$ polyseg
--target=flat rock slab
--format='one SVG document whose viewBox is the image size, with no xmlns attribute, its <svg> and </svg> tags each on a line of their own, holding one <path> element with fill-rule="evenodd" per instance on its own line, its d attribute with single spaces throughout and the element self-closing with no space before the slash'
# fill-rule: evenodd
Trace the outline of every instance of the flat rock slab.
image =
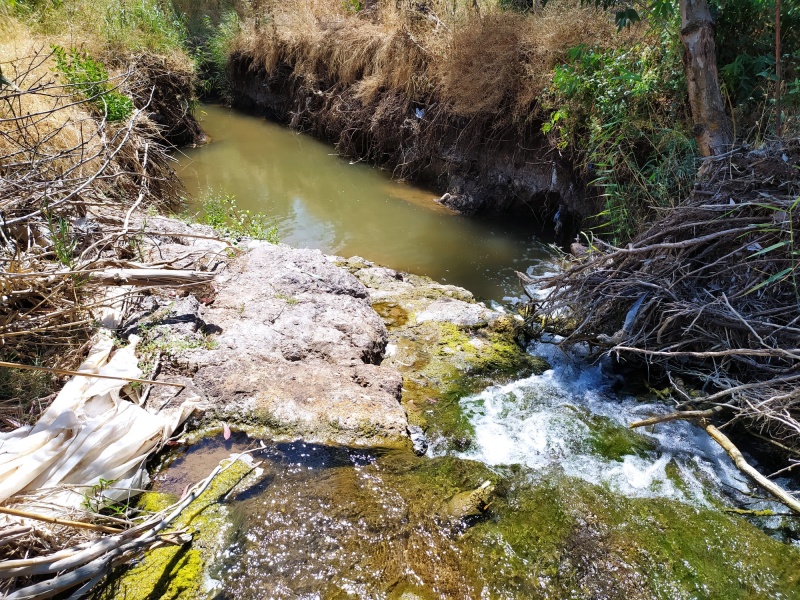
<svg viewBox="0 0 800 600">
<path fill-rule="evenodd" d="M 275 439 L 304 439 L 312 442 L 344 444 L 354 446 L 408 446 L 407 417 L 400 403 L 402 377 L 395 369 L 379 366 L 389 338 L 383 321 L 371 306 L 365 286 L 349 273 L 331 263 L 321 252 L 262 244 L 232 263 L 216 280 L 217 295 L 212 305 L 200 308 L 200 315 L 214 347 L 183 352 L 180 360 L 184 370 L 192 373 L 193 389 L 205 396 L 207 408 L 201 421 L 208 423 L 221 419 L 232 426 Z"/>
</svg>

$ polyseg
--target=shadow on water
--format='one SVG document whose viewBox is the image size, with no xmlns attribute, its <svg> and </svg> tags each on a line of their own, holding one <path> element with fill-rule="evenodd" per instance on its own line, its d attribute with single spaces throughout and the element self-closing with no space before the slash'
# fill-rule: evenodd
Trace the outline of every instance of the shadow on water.
<svg viewBox="0 0 800 600">
<path fill-rule="evenodd" d="M 336 156 L 331 146 L 264 120 L 210 104 L 201 110 L 201 122 L 213 140 L 209 145 L 185 151 L 178 159 L 178 172 L 194 204 L 190 210 L 199 210 L 198 202 L 206 193 L 234 194 L 240 208 L 267 214 L 278 224 L 280 239 L 291 246 L 312 248 L 344 256 L 358 255 L 382 265 L 465 287 L 482 299 L 501 301 L 506 296 L 520 296 L 520 289 L 513 271 L 542 270 L 550 255 L 545 242 L 550 242 L 532 214 L 531 219 L 480 216 L 479 220 L 463 217 L 433 202 L 436 193 L 392 180 L 387 172 Z"/>
</svg>

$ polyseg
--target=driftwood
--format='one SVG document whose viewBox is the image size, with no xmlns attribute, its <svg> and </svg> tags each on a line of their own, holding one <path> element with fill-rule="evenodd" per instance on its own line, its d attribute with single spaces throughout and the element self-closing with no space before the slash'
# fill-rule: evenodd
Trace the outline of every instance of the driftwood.
<svg viewBox="0 0 800 600">
<path fill-rule="evenodd" d="M 191 285 L 209 282 L 215 277 L 213 273 L 189 270 L 176 270 L 144 268 L 136 269 L 118 269 L 100 272 L 94 272 L 89 275 L 89 280 L 93 283 L 118 286 L 124 285 L 129 286 L 144 286 L 148 287 L 163 286 L 178 286 Z"/>
<path fill-rule="evenodd" d="M 800 452 L 800 271 L 798 232 L 800 228 L 800 140 L 751 151 L 736 149 L 723 160 L 713 162 L 691 196 L 677 206 L 660 211 L 654 223 L 625 247 L 618 248 L 588 236 L 588 253 L 570 259 L 562 273 L 537 281 L 540 288 L 552 288 L 529 321 L 564 336 L 564 344 L 585 342 L 627 364 L 646 368 L 652 375 L 678 374 L 698 388 L 710 390 L 705 397 L 690 401 L 702 416 L 721 404 L 731 420 L 786 453 Z"/>
<path fill-rule="evenodd" d="M 128 259 L 136 255 L 141 232 L 128 226 L 134 210 L 150 206 L 175 207 L 180 197 L 180 187 L 158 129 L 148 117 L 154 90 L 137 88 L 137 108 L 130 117 L 120 123 L 110 123 L 94 109 L 96 98 L 81 97 L 50 70 L 51 52 L 39 51 L 2 66 L 4 75 L 13 85 L 0 88 L 0 283 L 0 344 L 6 357 L 23 362 L 56 362 L 58 366 L 72 366 L 79 347 L 90 337 L 95 317 L 90 307 L 93 290 L 87 289 L 86 281 L 123 282 L 126 273 L 82 276 L 84 271 L 95 271 L 110 259 Z M 118 227 L 102 227 L 91 217 L 90 210 L 122 211 L 125 217 Z M 127 71 L 109 83 L 116 88 L 125 88 L 133 73 Z M 126 285 L 145 285 L 146 275 L 133 273 Z M 177 274 L 180 284 L 186 283 L 185 275 Z M 190 278 L 203 282 L 205 274 Z M 157 277 L 158 286 L 169 280 Z"/>
<path fill-rule="evenodd" d="M 795 512 L 800 514 L 800 502 L 782 488 L 762 475 L 746 461 L 737 447 L 721 431 L 711 424 L 705 424 L 705 431 L 726 451 L 739 470 L 753 479 L 758 485 L 771 494 L 777 499 Z"/>
<path fill-rule="evenodd" d="M 769 493 L 776 499 L 795 512 L 800 516 L 800 502 L 784 489 L 760 473 L 753 466 L 748 463 L 740 451 L 725 434 L 707 420 L 726 407 L 720 406 L 712 409 L 701 411 L 686 411 L 670 413 L 631 423 L 629 428 L 637 428 L 677 420 L 689 420 L 694 421 L 704 428 L 711 438 L 723 448 L 740 471 L 752 479 L 756 484 Z"/>
<path fill-rule="evenodd" d="M 113 534 L 122 533 L 121 529 L 79 521 L 70 520 L 36 513 L 29 511 L 21 510 L 0 506 L 0 513 L 23 518 L 42 521 L 48 523 L 96 531 Z"/>
</svg>

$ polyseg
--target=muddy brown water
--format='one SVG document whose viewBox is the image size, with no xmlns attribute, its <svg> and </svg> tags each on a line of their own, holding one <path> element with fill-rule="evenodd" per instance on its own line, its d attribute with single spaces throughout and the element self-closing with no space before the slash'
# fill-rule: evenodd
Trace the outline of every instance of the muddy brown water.
<svg viewBox="0 0 800 600">
<path fill-rule="evenodd" d="M 197 211 L 203 198 L 211 194 L 233 194 L 240 208 L 269 215 L 278 226 L 281 241 L 295 247 L 320 249 L 324 252 L 345 256 L 358 256 L 395 269 L 429 276 L 437 280 L 465 287 L 481 299 L 500 301 L 505 297 L 517 297 L 522 293 L 513 270 L 543 272 L 550 256 L 542 226 L 533 218 L 465 218 L 435 203 L 435 192 L 392 180 L 388 172 L 339 157 L 330 146 L 276 124 L 215 105 L 205 105 L 198 112 L 203 127 L 212 140 L 208 145 L 184 151 L 178 158 L 178 171 L 188 193 L 190 211 Z"/>
</svg>

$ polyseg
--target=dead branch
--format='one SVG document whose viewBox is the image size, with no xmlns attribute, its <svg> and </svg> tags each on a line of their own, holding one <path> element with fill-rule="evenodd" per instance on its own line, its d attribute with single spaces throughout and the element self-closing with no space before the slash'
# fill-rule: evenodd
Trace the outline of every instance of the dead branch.
<svg viewBox="0 0 800 600">
<path fill-rule="evenodd" d="M 100 272 L 92 272 L 89 276 L 90 281 L 97 284 L 113 286 L 148 286 L 146 287 L 192 285 L 207 282 L 213 279 L 214 273 L 186 270 L 175 270 L 144 268 L 137 269 L 118 269 Z"/>
<path fill-rule="evenodd" d="M 720 431 L 713 424 L 707 424 L 705 427 L 706 432 L 726 451 L 738 469 L 747 475 L 752 479 L 761 487 L 796 513 L 800 514 L 800 502 L 779 486 L 762 475 L 746 461 L 741 453 L 735 445 Z"/>
<path fill-rule="evenodd" d="M 11 515 L 28 519 L 37 520 L 49 523 L 84 529 L 113 534 L 121 533 L 122 530 L 101 525 L 59 518 L 51 516 L 42 515 L 28 511 L 19 510 L 7 507 L 0 506 L 0 513 Z"/>
<path fill-rule="evenodd" d="M 43 367 L 3 361 L 0 361 L 0 367 L 49 372 L 60 375 L 76 376 L 119 381 L 129 381 L 127 382 L 155 385 L 159 385 L 182 388 L 186 386 L 178 383 L 131 378 L 119 376 L 111 376 L 64 369 Z"/>
</svg>

